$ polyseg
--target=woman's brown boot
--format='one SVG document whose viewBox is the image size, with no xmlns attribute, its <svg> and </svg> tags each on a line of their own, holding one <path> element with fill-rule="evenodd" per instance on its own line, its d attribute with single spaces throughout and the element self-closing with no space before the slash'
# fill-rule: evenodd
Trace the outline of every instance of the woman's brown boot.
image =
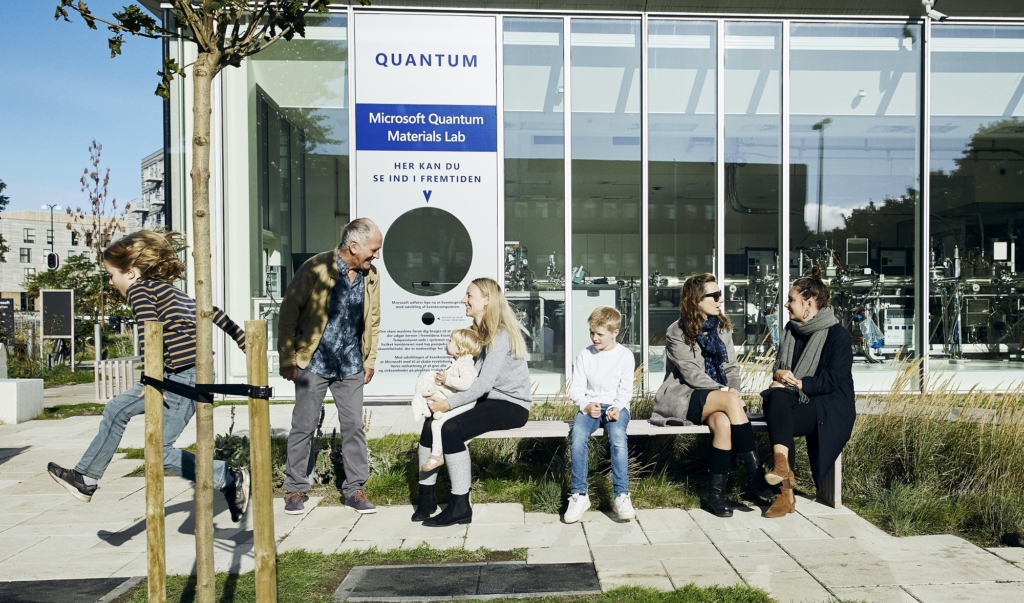
<svg viewBox="0 0 1024 603">
<path fill-rule="evenodd" d="M 774 465 L 773 469 L 765 474 L 765 481 L 770 485 L 775 486 L 783 483 L 788 478 L 793 479 L 794 475 L 790 467 L 787 455 L 778 452 L 774 452 Z"/>
<path fill-rule="evenodd" d="M 779 518 L 795 511 L 794 478 L 791 477 L 784 480 L 781 485 L 781 494 L 777 496 L 772 504 L 765 513 L 765 518 Z"/>
</svg>

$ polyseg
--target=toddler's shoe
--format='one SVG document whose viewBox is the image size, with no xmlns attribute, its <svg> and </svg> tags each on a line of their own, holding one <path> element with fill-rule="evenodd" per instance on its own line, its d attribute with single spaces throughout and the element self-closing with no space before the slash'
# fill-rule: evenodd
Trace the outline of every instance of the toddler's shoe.
<svg viewBox="0 0 1024 603">
<path fill-rule="evenodd" d="M 614 506 L 618 520 L 630 520 L 635 519 L 635 511 L 631 503 L 631 499 L 629 493 L 624 493 L 615 497 L 614 502 Z"/>
<path fill-rule="evenodd" d="M 443 454 L 437 454 L 431 453 L 426 461 L 422 464 L 421 469 L 424 472 L 430 472 L 440 467 L 445 463 Z"/>
<path fill-rule="evenodd" d="M 569 497 L 568 506 L 563 519 L 565 523 L 569 524 L 577 522 L 582 518 L 584 514 L 591 506 L 587 493 L 574 493 Z"/>
</svg>

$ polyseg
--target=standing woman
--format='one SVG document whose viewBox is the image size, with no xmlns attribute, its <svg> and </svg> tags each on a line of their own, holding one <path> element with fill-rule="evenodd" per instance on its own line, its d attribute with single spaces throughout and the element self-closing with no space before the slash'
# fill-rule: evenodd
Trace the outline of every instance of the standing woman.
<svg viewBox="0 0 1024 603">
<path fill-rule="evenodd" d="M 820 268 L 815 265 L 810 275 L 796 280 L 788 294 L 789 321 L 781 342 L 770 388 L 764 392 L 765 402 L 764 407 L 774 459 L 774 469 L 765 476 L 769 484 L 781 484 L 781 493 L 765 513 L 768 518 L 781 517 L 795 510 L 795 497 L 793 491 L 795 480 L 790 458 L 795 436 L 806 436 L 812 474 L 819 489 L 851 435 L 856 414 L 852 375 L 852 340 L 848 331 L 836 318 L 829 302 L 828 286 L 822 281 Z"/>
<path fill-rule="evenodd" d="M 751 485 L 763 480 L 753 434 L 740 394 L 741 378 L 733 344 L 731 323 L 722 310 L 723 303 L 722 292 L 713 274 L 707 273 L 690 276 L 681 288 L 680 319 L 669 327 L 666 334 L 666 377 L 656 394 L 651 423 L 658 425 L 706 424 L 713 433 L 707 506 L 712 513 L 721 517 L 730 517 L 732 513 L 725 496 L 732 454 L 736 453 L 746 467 Z"/>
<path fill-rule="evenodd" d="M 484 349 L 474 363 L 479 374 L 468 390 L 450 395 L 447 399 L 436 395 L 426 399 L 431 411 L 445 411 L 476 401 L 474 408 L 446 421 L 441 429 L 442 447 L 451 482 L 451 492 L 448 505 L 438 516 L 430 517 L 437 507 L 435 491 L 438 469 L 419 473 L 419 499 L 412 519 L 433 527 L 471 523 L 472 513 L 469 498 L 471 483 L 471 462 L 466 442 L 486 432 L 517 428 L 526 424 L 532 399 L 530 378 L 526 360 L 527 348 L 520 332 L 519 324 L 499 285 L 490 278 L 477 278 L 470 284 L 462 301 L 466 308 L 466 315 L 473 319 L 473 328 L 480 337 Z M 423 465 L 430 455 L 432 440 L 431 417 L 424 422 L 419 449 L 419 466 Z"/>
</svg>

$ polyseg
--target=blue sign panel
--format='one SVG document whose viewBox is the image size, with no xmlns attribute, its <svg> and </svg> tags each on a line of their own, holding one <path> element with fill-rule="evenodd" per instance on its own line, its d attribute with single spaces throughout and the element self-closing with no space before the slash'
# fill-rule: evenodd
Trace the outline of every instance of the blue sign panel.
<svg viewBox="0 0 1024 603">
<path fill-rule="evenodd" d="M 497 152 L 496 106 L 467 105 L 361 104 L 356 104 L 356 149 L 370 151 L 406 151 Z"/>
</svg>

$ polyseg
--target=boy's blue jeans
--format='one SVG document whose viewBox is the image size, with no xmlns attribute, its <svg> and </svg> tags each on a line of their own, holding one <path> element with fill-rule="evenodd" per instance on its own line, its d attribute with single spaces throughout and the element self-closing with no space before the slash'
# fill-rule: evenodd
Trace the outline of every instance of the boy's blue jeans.
<svg viewBox="0 0 1024 603">
<path fill-rule="evenodd" d="M 608 421 L 606 414 L 611 405 L 601 405 L 601 414 L 599 418 L 595 418 L 578 411 L 571 433 L 572 481 L 572 493 L 586 494 L 588 487 L 588 449 L 590 437 L 598 427 L 603 427 L 609 440 L 611 451 L 612 479 L 614 495 L 628 494 L 628 450 L 626 430 L 630 419 L 629 410 L 625 408 L 620 410 L 619 417 L 616 421 Z"/>
<path fill-rule="evenodd" d="M 97 434 L 75 468 L 79 473 L 98 480 L 102 477 L 119 445 L 125 429 L 131 418 L 145 412 L 144 386 L 137 383 L 123 393 L 111 399 L 105 406 Z M 195 457 L 192 453 L 175 448 L 174 444 L 194 414 L 196 405 L 193 401 L 170 392 L 164 392 L 166 396 L 163 417 L 163 457 L 165 470 L 195 482 Z M 196 376 L 194 367 L 178 373 L 165 371 L 164 380 L 171 380 L 194 387 Z M 227 467 L 223 461 L 214 461 L 214 488 L 219 490 L 225 488 L 227 477 Z"/>
</svg>

